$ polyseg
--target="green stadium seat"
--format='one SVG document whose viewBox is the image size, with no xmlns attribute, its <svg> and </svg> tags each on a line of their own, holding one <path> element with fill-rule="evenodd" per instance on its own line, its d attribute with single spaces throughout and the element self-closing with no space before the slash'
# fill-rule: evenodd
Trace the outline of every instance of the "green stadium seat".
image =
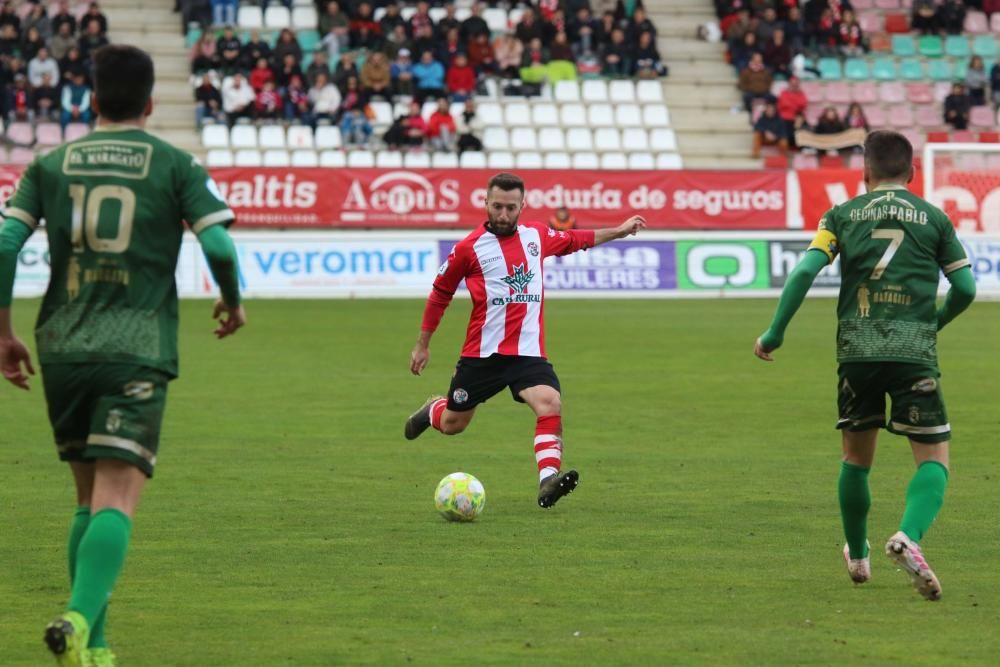
<svg viewBox="0 0 1000 667">
<path fill-rule="evenodd" d="M 965 80 L 968 70 L 968 66 L 969 62 L 968 59 L 957 59 L 953 61 L 953 78 L 957 80 Z"/>
<path fill-rule="evenodd" d="M 887 57 L 880 57 L 875 60 L 873 64 L 872 71 L 873 77 L 878 80 L 889 81 L 897 79 L 897 69 L 895 61 L 891 58 Z"/>
<path fill-rule="evenodd" d="M 959 35 L 949 35 L 945 41 L 945 54 L 952 57 L 968 57 L 972 54 L 969 42 L 965 36 Z"/>
<path fill-rule="evenodd" d="M 300 66 L 303 72 L 311 65 L 314 59 L 314 51 L 304 51 L 302 59 Z"/>
<path fill-rule="evenodd" d="M 947 60 L 934 60 L 929 63 L 928 74 L 929 78 L 935 81 L 950 81 L 953 77 L 953 70 L 951 62 Z"/>
<path fill-rule="evenodd" d="M 898 34 L 892 36 L 892 50 L 895 55 L 900 56 L 913 56 L 917 54 L 913 39 L 909 34 Z"/>
<path fill-rule="evenodd" d="M 974 38 L 973 47 L 973 53 L 987 59 L 995 58 L 1000 52 L 996 38 L 992 35 L 979 35 Z"/>
<path fill-rule="evenodd" d="M 848 58 L 844 64 L 844 74 L 847 79 L 852 80 L 868 80 L 871 76 L 870 70 L 866 60 L 859 58 Z"/>
<path fill-rule="evenodd" d="M 816 65 L 820 73 L 820 77 L 825 80 L 838 80 L 842 78 L 842 68 L 839 59 L 835 58 L 821 58 Z"/>
<path fill-rule="evenodd" d="M 202 30 L 199 28 L 192 28 L 187 31 L 185 44 L 187 49 L 193 48 L 200 38 L 202 34 Z"/>
<path fill-rule="evenodd" d="M 935 35 L 924 35 L 919 38 L 919 53 L 924 56 L 934 58 L 941 57 L 944 52 L 943 46 L 941 38 Z"/>
<path fill-rule="evenodd" d="M 900 77 L 904 80 L 916 81 L 923 80 L 925 76 L 924 70 L 921 62 L 915 58 L 908 58 L 901 61 L 899 73 Z M 938 62 L 945 62 L 943 61 L 931 61 L 932 65 Z"/>
<path fill-rule="evenodd" d="M 320 45 L 320 36 L 318 30 L 300 30 L 297 34 L 297 38 L 304 53 L 313 51 Z"/>
</svg>

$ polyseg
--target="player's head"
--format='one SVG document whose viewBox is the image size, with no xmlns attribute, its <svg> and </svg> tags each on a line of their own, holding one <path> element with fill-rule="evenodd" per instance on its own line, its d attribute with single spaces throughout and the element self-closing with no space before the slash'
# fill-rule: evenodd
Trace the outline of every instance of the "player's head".
<svg viewBox="0 0 1000 667">
<path fill-rule="evenodd" d="M 864 181 L 870 191 L 880 183 L 906 184 L 913 178 L 913 148 L 906 137 L 894 131 L 878 130 L 867 134 L 864 146 Z"/>
<path fill-rule="evenodd" d="M 515 175 L 508 173 L 498 173 L 488 181 L 486 204 L 488 219 L 487 229 L 498 236 L 507 236 L 513 234 L 516 230 L 519 216 L 524 204 L 525 185 L 522 179 Z"/>
<path fill-rule="evenodd" d="M 141 121 L 152 112 L 151 94 L 154 83 L 154 72 L 153 63 L 149 55 L 137 47 L 115 44 L 102 47 L 96 51 L 93 57 L 93 72 L 95 88 L 95 106 L 100 117 L 112 122 Z"/>
</svg>

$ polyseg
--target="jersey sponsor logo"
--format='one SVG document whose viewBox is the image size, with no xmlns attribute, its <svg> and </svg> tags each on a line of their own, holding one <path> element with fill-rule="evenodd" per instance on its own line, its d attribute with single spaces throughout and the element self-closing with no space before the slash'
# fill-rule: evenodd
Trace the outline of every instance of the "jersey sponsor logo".
<svg viewBox="0 0 1000 667">
<path fill-rule="evenodd" d="M 152 398 L 154 386 L 152 382 L 144 381 L 132 381 L 123 386 L 123 395 L 129 398 L 133 398 L 137 400 L 147 400 Z"/>
<path fill-rule="evenodd" d="M 908 418 L 911 424 L 918 424 L 920 420 L 920 411 L 918 406 L 910 406 L 908 413 Z"/>
<path fill-rule="evenodd" d="M 96 140 L 71 144 L 67 147 L 63 163 L 63 174 L 71 176 L 113 176 L 130 179 L 145 179 L 149 173 L 153 147 L 149 143 L 117 140 Z"/>
<path fill-rule="evenodd" d="M 937 380 L 934 378 L 923 378 L 912 385 L 911 390 L 920 393 L 932 393 L 937 390 L 938 384 Z"/>
<path fill-rule="evenodd" d="M 480 265 L 483 266 L 498 261 L 503 258 L 500 256 L 495 256 L 491 257 L 485 258 L 479 261 Z"/>
<path fill-rule="evenodd" d="M 122 425 L 122 420 L 123 416 L 122 412 L 116 409 L 112 409 L 108 413 L 105 424 L 105 428 L 109 434 L 113 434 L 119 431 Z"/>
<path fill-rule="evenodd" d="M 463 404 L 467 402 L 469 398 L 469 395 L 467 391 L 461 388 L 458 388 L 453 391 L 452 398 L 456 404 Z"/>
<path fill-rule="evenodd" d="M 529 254 L 534 257 L 538 256 L 540 252 L 538 244 L 532 241 L 528 243 L 527 248 Z"/>
<path fill-rule="evenodd" d="M 502 278 L 502 281 L 508 285 L 512 289 L 514 294 L 519 294 L 526 293 L 528 287 L 535 277 L 532 271 L 528 271 L 524 263 L 513 267 L 513 273 Z"/>
<path fill-rule="evenodd" d="M 870 316 L 870 310 L 871 306 L 869 297 L 870 293 L 869 289 L 863 285 L 857 289 L 858 317 L 862 318 L 866 318 Z"/>
</svg>

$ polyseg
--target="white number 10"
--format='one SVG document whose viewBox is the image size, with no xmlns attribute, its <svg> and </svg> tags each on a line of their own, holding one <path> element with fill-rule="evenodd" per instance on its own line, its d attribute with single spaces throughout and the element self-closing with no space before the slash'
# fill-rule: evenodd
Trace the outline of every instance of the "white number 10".
<svg viewBox="0 0 1000 667">
<path fill-rule="evenodd" d="M 103 185 L 93 188 L 88 194 L 86 186 L 77 184 L 69 186 L 70 196 L 73 202 L 71 239 L 74 252 L 81 254 L 84 250 L 84 235 L 86 239 L 86 245 L 96 252 L 111 253 L 122 253 L 128 248 L 133 228 L 136 200 L 134 192 L 127 187 L 111 185 Z M 108 238 L 98 237 L 98 227 L 102 205 L 106 200 L 117 200 L 120 204 L 120 208 L 115 236 Z"/>
<path fill-rule="evenodd" d="M 905 238 L 905 233 L 903 230 L 881 229 L 874 229 L 871 236 L 874 239 L 888 239 L 890 243 L 884 254 L 875 266 L 869 280 L 876 280 L 880 279 L 886 269 Z"/>
</svg>

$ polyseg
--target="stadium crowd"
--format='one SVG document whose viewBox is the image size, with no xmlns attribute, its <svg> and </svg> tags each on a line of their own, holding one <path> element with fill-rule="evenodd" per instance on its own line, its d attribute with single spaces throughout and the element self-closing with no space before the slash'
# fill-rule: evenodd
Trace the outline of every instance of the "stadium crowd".
<svg viewBox="0 0 1000 667">
<path fill-rule="evenodd" d="M 88 124 L 92 121 L 90 67 L 91 56 L 96 49 L 108 43 L 108 22 L 97 1 L 72 10 L 67 2 L 58 2 L 51 13 L 46 3 L 26 2 L 18 6 L 10 0 L 5 0 L 0 7 L 0 98 L 5 128 L 16 122 L 59 122 L 64 129 L 70 122 Z M 7 138 L 15 143 L 19 140 Z"/>
<path fill-rule="evenodd" d="M 862 105 L 853 102 L 842 116 L 833 105 L 825 107 L 814 124 L 806 121 L 806 109 L 810 102 L 800 85 L 802 78 L 820 78 L 812 59 L 839 59 L 864 58 L 872 49 L 872 35 L 866 34 L 851 2 L 844 0 L 716 0 L 718 27 L 727 44 L 727 57 L 738 73 L 744 109 L 750 112 L 754 130 L 753 157 L 759 156 L 762 146 L 775 146 L 783 154 L 796 145 L 796 136 L 807 136 L 811 147 L 834 149 L 860 145 L 869 126 Z M 941 124 L 964 131 L 968 126 L 971 108 L 991 102 L 1000 109 L 1000 57 L 988 70 L 982 56 L 971 56 L 964 77 L 955 81 L 942 106 Z M 903 17 L 902 33 L 908 30 L 924 35 L 946 36 L 962 34 L 969 9 L 985 13 L 987 17 L 1000 11 L 1000 0 L 913 0 L 909 18 Z M 777 80 L 788 81 L 777 96 L 772 91 Z M 817 137 L 838 137 L 829 141 Z"/>
<path fill-rule="evenodd" d="M 467 18 L 460 20 L 454 3 L 410 2 L 416 12 L 404 20 L 403 4 L 390 0 L 318 0 L 318 42 L 315 51 L 304 51 L 294 30 L 282 29 L 273 44 L 255 29 L 241 36 L 232 24 L 233 12 L 195 0 L 179 7 L 185 18 L 203 23 L 204 33 L 191 50 L 198 126 L 208 118 L 231 125 L 240 121 L 339 125 L 346 146 L 367 146 L 372 139 L 374 114 L 369 102 L 383 100 L 404 109 L 380 139 L 390 148 L 424 147 L 441 151 L 481 150 L 474 95 L 485 93 L 487 80 L 494 80 L 506 94 L 537 95 L 544 82 L 590 76 L 657 78 L 668 73 L 656 46 L 656 29 L 638 0 L 546 0 L 521 5 L 520 19 L 506 31 L 491 30 L 483 15 L 488 3 L 476 2 Z M 437 103 L 429 117 L 421 111 L 427 100 Z M 452 114 L 454 104 L 461 104 L 462 113 Z M 431 4 L 439 8 L 432 19 Z"/>
</svg>

